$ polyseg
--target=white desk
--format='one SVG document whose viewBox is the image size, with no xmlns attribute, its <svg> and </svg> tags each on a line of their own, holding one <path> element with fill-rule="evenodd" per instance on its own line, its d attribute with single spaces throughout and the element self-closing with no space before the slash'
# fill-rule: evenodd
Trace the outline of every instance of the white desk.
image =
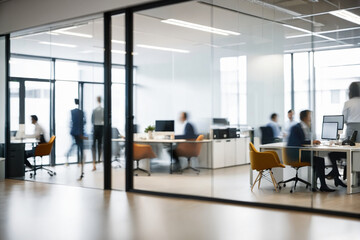
<svg viewBox="0 0 360 240">
<path fill-rule="evenodd" d="M 134 143 L 151 144 L 165 144 L 170 146 L 170 150 L 172 153 L 173 148 L 175 144 L 184 143 L 206 143 L 204 144 L 212 143 L 212 140 L 208 139 L 204 139 L 200 141 L 191 140 L 181 139 L 134 139 Z M 170 157 L 170 167 L 169 171 L 171 175 L 173 171 L 172 157 L 173 158 L 171 153 Z M 112 139 L 112 141 L 117 142 L 125 142 L 125 139 L 121 138 L 117 138 L 119 139 Z"/>
<path fill-rule="evenodd" d="M 360 184 L 358 176 L 360 173 L 360 147 L 356 146 L 349 146 L 335 145 L 331 146 L 317 145 L 309 146 L 301 147 L 300 150 L 303 151 L 314 151 L 315 153 L 322 152 L 345 152 L 347 156 L 346 160 L 347 164 L 347 194 L 360 193 Z M 286 146 L 286 142 L 276 143 L 260 145 L 260 151 L 273 150 L 281 150 Z M 250 178 L 251 183 L 253 179 L 252 173 L 251 169 Z"/>
</svg>

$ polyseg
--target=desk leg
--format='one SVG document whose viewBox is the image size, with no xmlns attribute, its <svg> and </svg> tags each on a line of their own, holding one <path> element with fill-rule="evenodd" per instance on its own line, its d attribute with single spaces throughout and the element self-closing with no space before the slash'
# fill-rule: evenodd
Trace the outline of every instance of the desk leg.
<svg viewBox="0 0 360 240">
<path fill-rule="evenodd" d="M 172 159 L 173 161 L 173 145 L 174 144 L 170 143 L 170 174 L 174 173 L 173 172 L 173 164 Z"/>
<path fill-rule="evenodd" d="M 353 183 L 352 182 L 352 177 L 353 179 L 351 168 L 352 170 L 352 156 L 351 151 L 347 151 L 346 154 L 347 170 L 347 194 L 351 194 L 352 192 L 351 187 Z"/>
</svg>

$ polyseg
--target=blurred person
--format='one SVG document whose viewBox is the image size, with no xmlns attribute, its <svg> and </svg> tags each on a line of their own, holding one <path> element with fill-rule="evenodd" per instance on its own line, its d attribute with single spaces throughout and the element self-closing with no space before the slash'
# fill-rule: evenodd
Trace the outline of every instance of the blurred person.
<svg viewBox="0 0 360 240">
<path fill-rule="evenodd" d="M 286 136 L 288 136 L 290 132 L 291 127 L 297 124 L 297 123 L 294 119 L 294 114 L 295 114 L 293 109 L 290 109 L 287 114 L 288 119 L 285 124 L 285 130 L 284 128 Z"/>
<path fill-rule="evenodd" d="M 31 115 L 31 122 L 34 126 L 34 133 L 25 135 L 25 138 L 34 138 L 39 141 L 39 144 L 46 142 L 44 135 L 44 130 L 42 126 L 38 123 L 38 117 L 35 115 Z M 35 149 L 37 147 L 33 147 L 32 150 L 25 151 L 25 160 L 24 162 L 26 166 L 32 169 L 33 167 L 27 159 L 27 158 L 32 157 L 34 157 Z"/>
<path fill-rule="evenodd" d="M 104 110 L 102 106 L 101 105 L 101 96 L 98 96 L 97 99 L 98 106 L 93 110 L 91 119 L 93 126 L 93 143 L 92 147 L 93 167 L 93 171 L 97 170 L 96 169 L 96 150 L 97 152 L 98 158 L 98 162 L 100 162 L 100 159 L 102 151 L 103 132 L 104 130 Z"/>
<path fill-rule="evenodd" d="M 276 113 L 272 113 L 274 114 L 271 114 L 270 118 L 270 122 L 265 126 L 270 127 L 271 127 L 273 131 L 273 134 L 274 138 L 281 138 L 281 131 L 280 127 L 278 123 L 278 115 Z"/>
<path fill-rule="evenodd" d="M 349 87 L 349 100 L 345 102 L 342 113 L 344 116 L 344 121 L 346 124 L 346 137 L 351 137 L 354 131 L 359 131 L 355 142 L 359 142 L 360 126 L 360 93 L 359 82 L 352 82 Z M 334 179 L 336 187 L 338 185 L 345 187 L 348 186 L 342 182 L 339 178 L 340 174 L 337 167 L 337 160 L 346 159 L 346 153 L 342 152 L 330 152 L 329 157 L 333 167 L 331 171 L 325 176 L 329 179 L 335 178 Z M 344 175 L 344 179 L 346 179 L 346 167 L 345 165 Z"/>
<path fill-rule="evenodd" d="M 186 112 L 181 112 L 180 115 L 179 119 L 182 124 L 184 125 L 183 134 L 181 135 L 176 135 L 175 138 L 178 139 L 196 139 L 197 136 L 195 130 L 194 126 L 188 120 L 188 113 Z"/>
<path fill-rule="evenodd" d="M 306 144 L 311 144 L 312 135 L 311 130 L 311 110 L 305 110 L 300 113 L 300 118 L 301 122 L 295 125 L 291 129 L 290 134 L 288 140 L 286 151 L 288 155 L 291 159 L 298 160 L 299 158 L 299 148 Z M 336 190 L 330 189 L 327 185 L 325 179 L 325 169 L 324 158 L 316 156 L 312 156 L 312 166 L 314 170 L 315 174 L 315 179 L 319 178 L 321 184 L 320 191 L 327 192 L 332 192 Z M 307 162 L 311 163 L 311 151 L 301 151 L 301 162 Z M 316 145 L 320 144 L 320 140 L 313 140 L 312 143 Z M 317 186 L 313 186 L 313 190 L 315 190 Z"/>
<path fill-rule="evenodd" d="M 183 125 L 184 126 L 182 135 L 177 135 L 176 134 L 175 139 L 196 139 L 197 137 L 194 126 L 188 121 L 188 116 L 187 112 L 181 112 L 179 118 L 180 121 Z M 179 160 L 175 150 L 177 148 L 175 147 L 170 154 L 172 154 L 172 157 L 174 162 L 173 169 L 175 172 L 181 170 L 181 168 Z"/>
<path fill-rule="evenodd" d="M 78 106 L 71 110 L 71 128 L 70 133 L 73 139 L 73 143 L 69 150 L 67 156 L 67 160 L 71 153 L 74 146 L 77 146 L 78 157 L 78 163 L 82 163 L 83 159 L 83 147 L 84 131 L 85 133 L 84 128 L 86 121 L 85 115 L 83 111 L 79 109 L 79 99 L 74 99 L 75 105 Z"/>
</svg>

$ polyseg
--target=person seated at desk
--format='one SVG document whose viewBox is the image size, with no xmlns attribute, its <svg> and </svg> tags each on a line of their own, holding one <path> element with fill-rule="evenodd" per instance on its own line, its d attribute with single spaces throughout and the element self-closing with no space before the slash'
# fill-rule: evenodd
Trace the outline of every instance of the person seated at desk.
<svg viewBox="0 0 360 240">
<path fill-rule="evenodd" d="M 195 129 L 192 124 L 188 121 L 188 115 L 186 112 L 182 112 L 180 113 L 180 117 L 179 119 L 182 124 L 183 122 L 184 127 L 183 134 L 181 135 L 175 135 L 175 139 L 195 139 L 197 138 L 197 134 L 195 133 Z M 174 165 L 173 167 L 175 172 L 180 170 L 181 168 L 179 160 L 177 155 L 175 149 L 171 153 L 174 161 Z"/>
<path fill-rule="evenodd" d="M 292 159 L 299 159 L 299 148 L 306 144 L 311 144 L 311 110 L 305 110 L 300 113 L 300 118 L 301 122 L 295 125 L 291 128 L 290 133 L 288 140 L 287 146 L 291 148 L 286 149 L 288 156 Z M 334 189 L 330 189 L 327 185 L 325 179 L 325 169 L 324 158 L 316 156 L 313 156 L 313 168 L 316 174 L 316 178 L 315 179 L 319 178 L 321 184 L 320 191 L 331 192 L 335 191 Z M 301 162 L 311 162 L 311 151 L 301 151 Z M 320 141 L 316 140 L 313 140 L 313 144 L 320 144 Z M 315 185 L 312 189 L 316 189 Z"/>
<path fill-rule="evenodd" d="M 35 115 L 31 115 L 31 119 L 32 125 L 33 123 L 35 127 L 34 129 L 34 133 L 32 134 L 25 135 L 25 138 L 34 138 L 40 142 L 38 143 L 42 143 L 46 142 L 44 136 L 44 132 L 43 128 L 38 122 L 38 117 Z M 25 151 L 25 158 L 24 162 L 27 167 L 32 168 L 34 168 L 33 167 L 27 159 L 30 157 L 34 157 L 35 149 L 35 147 L 33 147 L 32 150 Z"/>
<path fill-rule="evenodd" d="M 272 113 L 270 119 L 271 121 L 265 126 L 270 127 L 271 127 L 273 131 L 273 135 L 275 139 L 280 139 L 281 137 L 281 131 L 280 127 L 278 123 L 278 115 L 276 113 Z"/>
<path fill-rule="evenodd" d="M 196 139 L 197 137 L 195 130 L 193 126 L 189 121 L 188 123 L 188 114 L 185 112 L 181 112 L 180 115 L 180 119 L 179 117 L 180 122 L 184 125 L 184 130 L 182 135 L 177 135 L 176 134 L 175 139 Z"/>
</svg>

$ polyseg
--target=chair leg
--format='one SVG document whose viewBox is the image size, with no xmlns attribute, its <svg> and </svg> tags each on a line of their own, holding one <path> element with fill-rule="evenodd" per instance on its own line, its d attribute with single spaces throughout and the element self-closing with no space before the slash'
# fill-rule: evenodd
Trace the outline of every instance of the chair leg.
<svg viewBox="0 0 360 240">
<path fill-rule="evenodd" d="M 137 164 L 136 165 L 136 169 L 135 167 L 133 171 L 135 172 L 136 170 L 144 172 L 148 174 L 149 177 L 151 174 L 150 172 L 146 170 L 139 167 L 139 161 L 141 160 L 135 160 Z M 138 176 L 136 173 L 135 176 Z"/>
<path fill-rule="evenodd" d="M 251 191 L 253 191 L 253 189 L 261 174 L 260 173 L 262 172 L 259 172 L 251 188 Z"/>
<path fill-rule="evenodd" d="M 196 174 L 199 174 L 200 170 L 192 167 L 191 166 L 191 158 L 189 158 L 187 160 L 188 162 L 188 166 L 180 170 L 182 171 L 190 169 L 198 173 Z"/>
<path fill-rule="evenodd" d="M 272 172 L 270 168 L 270 173 L 272 181 L 273 184 L 276 191 L 278 192 L 278 184 L 277 184 Z"/>
<path fill-rule="evenodd" d="M 261 181 L 263 173 L 263 171 L 260 171 L 260 177 L 258 181 L 258 190 L 260 187 Z"/>
</svg>

